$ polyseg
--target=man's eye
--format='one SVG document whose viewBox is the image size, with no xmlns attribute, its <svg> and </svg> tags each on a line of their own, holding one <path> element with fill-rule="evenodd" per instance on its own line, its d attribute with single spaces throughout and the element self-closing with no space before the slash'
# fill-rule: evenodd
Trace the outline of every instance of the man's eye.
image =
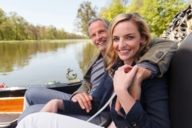
<svg viewBox="0 0 192 128">
<path fill-rule="evenodd" d="M 90 36 L 92 37 L 91 38 L 95 37 L 95 34 L 94 34 Z"/>
</svg>

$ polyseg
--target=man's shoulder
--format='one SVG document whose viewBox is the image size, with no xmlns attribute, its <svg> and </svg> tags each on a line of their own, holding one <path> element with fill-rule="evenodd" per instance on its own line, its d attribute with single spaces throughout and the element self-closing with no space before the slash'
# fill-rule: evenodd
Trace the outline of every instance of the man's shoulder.
<svg viewBox="0 0 192 128">
<path fill-rule="evenodd" d="M 93 64 L 100 59 L 103 59 L 103 55 L 102 57 L 101 53 L 98 53 L 98 54 L 94 56 L 90 63 L 92 65 Z"/>
<path fill-rule="evenodd" d="M 165 43 L 176 43 L 172 40 L 161 38 L 156 38 L 158 37 L 154 38 L 151 40 L 151 44 L 163 43 L 167 42 Z"/>
</svg>

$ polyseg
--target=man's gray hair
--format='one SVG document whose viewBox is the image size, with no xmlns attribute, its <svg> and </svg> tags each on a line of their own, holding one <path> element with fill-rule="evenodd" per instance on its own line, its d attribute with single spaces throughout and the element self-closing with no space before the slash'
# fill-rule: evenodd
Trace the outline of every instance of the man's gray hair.
<svg viewBox="0 0 192 128">
<path fill-rule="evenodd" d="M 109 21 L 105 19 L 99 18 L 93 18 L 95 19 L 91 19 L 88 23 L 88 30 L 90 26 L 92 23 L 93 23 L 97 21 L 102 21 L 107 29 L 108 29 L 109 25 Z"/>
</svg>

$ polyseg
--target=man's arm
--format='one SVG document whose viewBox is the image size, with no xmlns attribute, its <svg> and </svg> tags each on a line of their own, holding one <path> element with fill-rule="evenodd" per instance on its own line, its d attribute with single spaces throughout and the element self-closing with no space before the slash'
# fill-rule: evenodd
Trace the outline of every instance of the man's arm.
<svg viewBox="0 0 192 128">
<path fill-rule="evenodd" d="M 74 102 L 78 102 L 81 108 L 88 112 L 92 109 L 92 103 L 91 105 L 92 98 L 89 94 L 88 92 L 90 91 L 91 87 L 91 83 L 87 82 L 89 81 L 83 80 L 82 84 L 78 90 L 73 93 L 70 99 Z"/>
<path fill-rule="evenodd" d="M 78 102 L 82 109 L 85 109 L 88 113 L 92 108 L 92 103 L 91 105 L 92 98 L 91 94 L 90 96 L 89 93 L 92 87 L 92 85 L 89 81 L 91 76 L 90 76 L 91 74 L 90 73 L 92 69 L 93 64 L 101 57 L 101 54 L 98 54 L 93 60 L 88 67 L 88 69 L 86 73 L 85 74 L 82 84 L 79 89 L 72 94 L 71 99 L 74 102 Z"/>
<path fill-rule="evenodd" d="M 84 79 L 82 82 L 81 86 L 72 94 L 72 98 L 74 94 L 75 96 L 75 94 L 84 92 L 88 93 L 90 91 L 91 87 L 92 86 L 90 82 L 89 82 Z"/>
<path fill-rule="evenodd" d="M 150 65 L 154 65 L 151 69 L 149 65 L 147 69 L 151 70 L 152 72 L 153 73 L 158 72 L 158 73 L 154 75 L 156 75 L 160 77 L 164 75 L 167 71 L 169 67 L 170 62 L 173 55 L 176 51 L 178 47 L 176 42 L 170 40 L 160 39 L 161 38 L 152 40 L 150 49 L 139 59 L 138 63 L 149 63 Z M 157 67 L 156 71 L 154 72 L 154 67 Z"/>
<path fill-rule="evenodd" d="M 170 40 L 160 39 L 154 39 L 156 40 L 152 40 L 150 49 L 141 57 L 137 64 L 138 66 L 138 70 L 132 85 L 130 89 L 130 92 L 135 99 L 139 99 L 140 98 L 141 88 L 140 86 L 143 80 L 147 79 L 147 78 L 159 76 L 159 77 L 163 76 L 166 72 L 168 70 L 171 59 L 173 55 L 176 51 L 178 47 L 177 48 L 177 43 Z"/>
<path fill-rule="evenodd" d="M 84 78 L 82 82 L 82 84 L 79 89 L 72 94 L 72 98 L 75 94 L 79 93 L 84 92 L 88 93 L 89 92 L 90 92 L 92 85 L 89 81 L 91 76 L 90 77 L 91 74 L 90 73 L 92 69 L 93 64 L 101 57 L 101 54 L 98 54 L 97 56 L 93 58 L 93 59 L 90 63 L 86 72 L 84 76 Z"/>
</svg>

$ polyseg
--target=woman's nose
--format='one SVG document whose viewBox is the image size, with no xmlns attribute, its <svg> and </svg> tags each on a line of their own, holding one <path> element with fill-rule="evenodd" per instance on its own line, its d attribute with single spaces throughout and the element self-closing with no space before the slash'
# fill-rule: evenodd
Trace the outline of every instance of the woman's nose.
<svg viewBox="0 0 192 128">
<path fill-rule="evenodd" d="M 119 48 L 124 48 L 125 47 L 125 43 L 123 39 L 122 38 L 119 42 Z"/>
</svg>

